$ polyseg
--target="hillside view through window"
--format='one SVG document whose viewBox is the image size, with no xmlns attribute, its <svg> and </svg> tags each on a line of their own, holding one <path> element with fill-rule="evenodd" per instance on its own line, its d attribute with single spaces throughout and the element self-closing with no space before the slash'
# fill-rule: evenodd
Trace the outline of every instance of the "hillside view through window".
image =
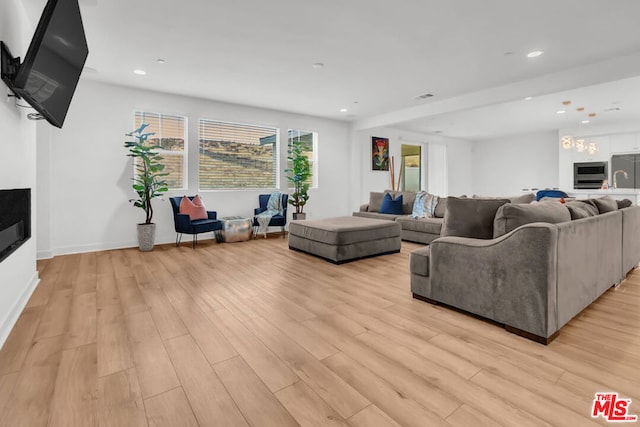
<svg viewBox="0 0 640 427">
<path fill-rule="evenodd" d="M 269 189 L 278 188 L 278 129 L 253 125 L 222 122 L 202 119 L 199 128 L 199 186 L 201 190 L 222 189 L 261 188 Z"/>
</svg>

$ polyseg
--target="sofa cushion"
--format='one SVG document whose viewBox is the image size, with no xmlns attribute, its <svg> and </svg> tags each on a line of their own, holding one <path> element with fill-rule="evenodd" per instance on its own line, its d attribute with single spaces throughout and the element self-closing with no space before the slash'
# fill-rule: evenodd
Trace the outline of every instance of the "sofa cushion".
<svg viewBox="0 0 640 427">
<path fill-rule="evenodd" d="M 429 194 L 428 193 L 425 202 L 425 213 L 427 218 L 433 218 L 434 216 L 435 209 L 437 205 L 439 198 L 437 195 Z"/>
<path fill-rule="evenodd" d="M 410 273 L 422 276 L 429 276 L 429 261 L 430 247 L 426 246 L 415 250 L 410 253 Z"/>
<path fill-rule="evenodd" d="M 619 210 L 620 209 L 626 208 L 632 206 L 633 202 L 631 200 L 627 199 L 622 199 L 624 200 L 616 200 L 616 202 Z"/>
<path fill-rule="evenodd" d="M 594 203 L 590 203 L 586 201 L 575 200 L 566 202 L 565 206 L 571 210 L 573 208 L 578 208 L 583 210 L 590 216 L 595 216 L 599 214 L 599 212 Z"/>
<path fill-rule="evenodd" d="M 380 209 L 382 205 L 383 200 L 385 193 L 383 192 L 370 192 L 369 207 L 369 212 L 379 212 Z"/>
<path fill-rule="evenodd" d="M 578 206 L 573 205 L 575 206 L 566 205 L 566 206 L 569 211 L 572 220 L 580 219 L 585 218 L 592 216 L 586 210 Z"/>
<path fill-rule="evenodd" d="M 599 213 L 601 214 L 618 210 L 618 206 L 616 200 L 608 196 L 606 196 L 599 198 L 591 199 L 595 204 L 598 209 Z"/>
<path fill-rule="evenodd" d="M 386 193 L 383 198 L 382 205 L 379 210 L 379 213 L 399 215 L 403 214 L 403 209 L 402 207 L 403 199 L 402 195 L 397 196 L 396 198 L 392 198 L 391 193 Z"/>
<path fill-rule="evenodd" d="M 303 238 L 309 240 L 323 243 L 329 245 L 348 245 L 363 242 L 370 242 L 392 238 L 399 238 L 401 230 L 400 226 L 394 222 L 346 216 L 347 217 L 335 217 L 316 220 L 294 221 L 291 223 L 289 231 L 291 235 Z"/>
<path fill-rule="evenodd" d="M 403 196 L 403 201 L 402 205 L 403 209 L 403 214 L 408 215 L 413 212 L 413 207 L 417 192 L 405 192 L 395 191 L 387 189 L 384 193 L 389 193 L 394 199 L 401 195 Z"/>
<path fill-rule="evenodd" d="M 410 216 L 399 216 L 394 220 L 400 224 L 403 230 L 407 230 L 412 231 L 440 235 L 442 227 L 444 220 L 441 218 L 414 218 Z"/>
<path fill-rule="evenodd" d="M 444 218 L 446 212 L 447 200 L 446 198 L 440 197 L 436 206 L 434 213 L 434 217 L 437 218 Z"/>
<path fill-rule="evenodd" d="M 402 216 L 403 215 L 382 214 L 384 213 L 374 212 L 353 212 L 352 216 L 361 217 L 367 218 L 378 219 L 393 221 L 397 218 Z"/>
<path fill-rule="evenodd" d="M 403 213 L 408 215 L 412 213 L 413 208 L 417 193 L 415 192 L 403 192 L 399 194 L 401 194 L 403 198 Z"/>
<path fill-rule="evenodd" d="M 547 203 L 519 204 L 509 203 L 500 207 L 497 211 L 494 222 L 493 237 L 496 238 L 508 233 L 522 225 L 536 222 L 557 223 L 566 222 L 571 220 L 571 215 L 567 207 L 559 203 Z"/>
<path fill-rule="evenodd" d="M 472 195 L 472 198 L 477 199 L 508 199 L 510 203 L 527 204 L 532 202 L 536 200 L 536 196 L 532 193 L 528 193 L 528 194 L 513 196 L 498 197 L 490 196 L 486 196 Z"/>
<path fill-rule="evenodd" d="M 513 204 L 528 204 L 532 202 L 536 199 L 536 196 L 532 193 L 528 193 L 530 194 L 526 194 L 518 196 L 508 197 Z"/>
<path fill-rule="evenodd" d="M 499 207 L 509 202 L 509 199 L 499 199 L 459 198 L 451 196 L 447 198 L 447 209 L 441 234 L 443 236 L 451 236 L 466 237 L 484 239 L 489 239 L 493 238 L 493 225 L 495 216 Z"/>
</svg>

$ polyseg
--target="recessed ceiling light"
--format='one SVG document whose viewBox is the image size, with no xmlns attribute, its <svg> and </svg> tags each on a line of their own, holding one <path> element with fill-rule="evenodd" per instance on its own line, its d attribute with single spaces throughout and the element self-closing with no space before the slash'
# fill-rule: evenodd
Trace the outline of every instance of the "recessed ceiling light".
<svg viewBox="0 0 640 427">
<path fill-rule="evenodd" d="M 526 97 L 523 99 L 526 101 L 532 100 L 534 98 L 530 96 Z"/>
<path fill-rule="evenodd" d="M 161 64 L 167 63 L 166 62 L 166 60 L 164 59 L 159 58 L 158 60 L 157 58 L 157 62 Z"/>
<path fill-rule="evenodd" d="M 345 113 L 349 110 L 346 108 L 341 108 L 339 111 L 343 113 Z"/>
<path fill-rule="evenodd" d="M 419 95 L 414 98 L 415 100 L 426 99 L 434 96 L 434 95 L 430 93 L 426 93 L 426 94 Z"/>
<path fill-rule="evenodd" d="M 137 69 L 133 71 L 135 74 L 140 75 L 145 75 L 147 74 L 146 71 L 139 69 Z"/>
<path fill-rule="evenodd" d="M 324 63 L 318 62 L 313 64 L 312 63 L 312 67 L 315 69 L 320 69 L 324 67 Z"/>
<path fill-rule="evenodd" d="M 588 120 L 582 120 L 581 124 L 582 123 L 583 124 L 587 124 L 591 122 Z"/>
<path fill-rule="evenodd" d="M 555 113 L 557 114 L 564 114 L 567 112 L 564 110 L 560 110 Z"/>
<path fill-rule="evenodd" d="M 536 50 L 528 53 L 527 56 L 529 58 L 535 58 L 541 56 L 543 53 L 543 51 Z"/>
</svg>

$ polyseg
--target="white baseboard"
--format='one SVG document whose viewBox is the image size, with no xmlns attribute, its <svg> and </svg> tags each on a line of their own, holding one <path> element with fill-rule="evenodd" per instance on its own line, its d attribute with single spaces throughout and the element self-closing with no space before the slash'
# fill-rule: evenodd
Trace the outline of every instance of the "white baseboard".
<svg viewBox="0 0 640 427">
<path fill-rule="evenodd" d="M 56 256 L 92 252 L 127 248 L 138 247 L 138 241 L 136 240 L 114 243 L 100 243 L 84 245 L 62 247 L 56 248 L 51 251 L 44 251 L 38 252 L 38 259 L 43 259 L 46 257 L 40 258 L 41 254 L 46 255 L 50 253 L 51 255 L 47 257 L 50 258 Z M 172 236 L 156 236 L 156 245 L 175 243 L 175 234 Z M 198 236 L 198 241 L 201 241 L 214 239 L 213 233 L 206 233 L 207 237 L 202 234 Z M 190 235 L 184 235 L 182 237 L 188 237 L 190 241 Z"/>
<path fill-rule="evenodd" d="M 58 247 L 53 249 L 52 252 L 53 256 L 65 255 L 100 251 L 127 248 L 134 247 L 138 245 L 137 241 L 126 241 L 128 242 L 108 243 L 101 243 L 82 245 L 74 246 Z"/>
<path fill-rule="evenodd" d="M 47 251 L 38 251 L 36 255 L 36 259 L 38 260 L 49 259 L 53 258 L 53 251 L 49 250 Z"/>
<path fill-rule="evenodd" d="M 1 349 L 10 333 L 26 305 L 39 282 L 39 276 L 37 271 L 35 271 L 29 283 L 25 288 L 22 294 L 15 303 L 7 315 L 0 324 L 0 347 Z"/>
</svg>

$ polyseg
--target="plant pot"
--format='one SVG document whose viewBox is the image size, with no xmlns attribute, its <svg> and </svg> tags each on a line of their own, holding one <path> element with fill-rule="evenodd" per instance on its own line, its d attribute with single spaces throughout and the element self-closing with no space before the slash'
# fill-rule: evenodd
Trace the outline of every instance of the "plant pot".
<svg viewBox="0 0 640 427">
<path fill-rule="evenodd" d="M 306 218 L 306 213 L 293 213 L 293 220 L 305 220 Z"/>
<path fill-rule="evenodd" d="M 156 223 L 152 223 L 150 224 L 138 224 L 137 229 L 138 241 L 140 250 L 144 252 L 153 250 L 155 239 Z"/>
</svg>

